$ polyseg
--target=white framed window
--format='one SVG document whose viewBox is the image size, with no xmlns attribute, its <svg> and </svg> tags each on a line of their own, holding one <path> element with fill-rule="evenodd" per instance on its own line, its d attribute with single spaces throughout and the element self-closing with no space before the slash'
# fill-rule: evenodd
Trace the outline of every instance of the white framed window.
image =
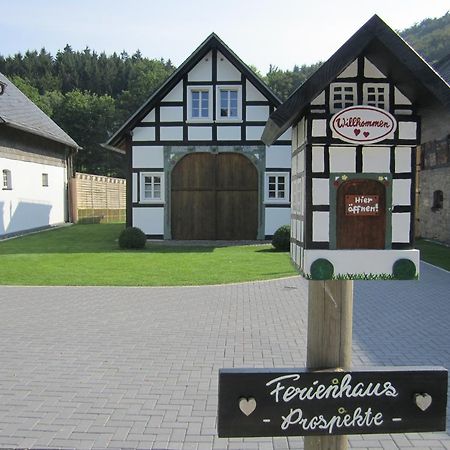
<svg viewBox="0 0 450 450">
<path fill-rule="evenodd" d="M 265 176 L 265 203 L 285 203 L 289 202 L 290 185 L 288 172 L 267 172 Z"/>
<path fill-rule="evenodd" d="M 383 109 L 389 109 L 389 85 L 386 83 L 365 83 L 363 87 L 364 104 L 371 106 L 377 107 Z"/>
<path fill-rule="evenodd" d="M 340 110 L 357 104 L 356 83 L 332 83 L 330 86 L 330 112 L 336 112 Z"/>
<path fill-rule="evenodd" d="M 188 120 L 191 121 L 204 122 L 208 122 L 212 121 L 212 86 L 188 86 Z"/>
<path fill-rule="evenodd" d="M 2 173 L 3 185 L 2 185 L 4 190 L 11 190 L 12 188 L 12 180 L 11 171 L 8 169 L 3 169 Z"/>
<path fill-rule="evenodd" d="M 144 172 L 140 174 L 140 201 L 144 203 L 160 202 L 164 201 L 164 172 Z"/>
<path fill-rule="evenodd" d="M 242 101 L 241 86 L 233 86 L 217 86 L 217 100 L 216 117 L 217 121 L 241 121 Z"/>
<path fill-rule="evenodd" d="M 42 173 L 42 185 L 43 187 L 47 187 L 49 186 L 49 182 L 48 173 Z"/>
</svg>

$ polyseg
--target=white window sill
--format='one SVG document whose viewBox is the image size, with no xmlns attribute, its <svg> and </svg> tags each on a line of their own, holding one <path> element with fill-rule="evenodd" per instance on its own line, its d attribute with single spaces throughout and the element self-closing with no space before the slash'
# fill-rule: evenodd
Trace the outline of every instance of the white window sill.
<svg viewBox="0 0 450 450">
<path fill-rule="evenodd" d="M 220 124 L 221 123 L 234 123 L 238 124 L 239 123 L 243 123 L 242 119 L 240 118 L 229 118 L 231 119 L 223 118 L 219 118 L 221 119 L 216 119 L 216 121 L 215 122 Z"/>
<path fill-rule="evenodd" d="M 162 199 L 157 199 L 153 200 L 142 200 L 138 203 L 143 204 L 160 204 L 165 205 L 165 201 Z"/>
<path fill-rule="evenodd" d="M 195 124 L 199 123 L 206 124 L 214 124 L 212 123 L 222 124 L 227 123 L 240 124 L 244 123 L 242 119 L 217 119 L 214 121 L 211 119 L 188 119 L 185 124 Z"/>
<path fill-rule="evenodd" d="M 204 118 L 200 119 L 187 119 L 186 123 L 188 124 L 203 123 L 213 123 L 213 120 L 210 118 Z"/>
<path fill-rule="evenodd" d="M 264 199 L 264 204 L 288 204 L 290 203 L 289 200 L 283 199 L 284 200 L 276 199 L 271 200 L 266 199 L 265 201 Z"/>
</svg>

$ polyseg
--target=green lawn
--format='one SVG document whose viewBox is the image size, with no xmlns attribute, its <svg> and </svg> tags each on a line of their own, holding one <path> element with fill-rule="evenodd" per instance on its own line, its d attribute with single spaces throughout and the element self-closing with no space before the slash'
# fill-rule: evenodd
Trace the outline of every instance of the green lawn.
<svg viewBox="0 0 450 450">
<path fill-rule="evenodd" d="M 81 285 L 142 286 L 165 286 L 217 284 L 277 278 L 296 274 L 287 253 L 273 251 L 270 245 L 219 247 L 182 247 L 148 243 L 145 250 L 135 251 L 125 251 L 118 248 L 117 238 L 124 226 L 123 224 L 95 224 L 70 226 L 0 242 L 0 285 Z"/>
<path fill-rule="evenodd" d="M 450 248 L 444 245 L 429 241 L 421 239 L 416 241 L 416 248 L 420 250 L 421 259 L 434 265 L 442 268 L 450 272 Z"/>
</svg>

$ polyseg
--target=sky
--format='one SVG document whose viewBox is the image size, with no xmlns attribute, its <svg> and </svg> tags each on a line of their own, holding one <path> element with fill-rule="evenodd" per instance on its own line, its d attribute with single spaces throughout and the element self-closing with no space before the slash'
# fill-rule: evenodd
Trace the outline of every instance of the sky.
<svg viewBox="0 0 450 450">
<path fill-rule="evenodd" d="M 145 57 L 170 59 L 177 67 L 191 54 L 211 32 L 215 32 L 245 63 L 255 66 L 265 75 L 271 65 L 283 69 L 292 69 L 294 65 L 310 64 L 327 59 L 374 14 L 378 14 L 393 29 L 402 30 L 428 17 L 440 17 L 450 10 L 449 0 L 257 0 L 124 0 L 0 0 L 0 54 L 5 56 L 29 50 L 39 50 L 43 47 L 54 55 L 68 44 L 75 50 L 82 50 L 87 47 L 100 53 L 104 51 L 108 54 L 125 51 L 132 55 L 138 48 Z"/>
</svg>

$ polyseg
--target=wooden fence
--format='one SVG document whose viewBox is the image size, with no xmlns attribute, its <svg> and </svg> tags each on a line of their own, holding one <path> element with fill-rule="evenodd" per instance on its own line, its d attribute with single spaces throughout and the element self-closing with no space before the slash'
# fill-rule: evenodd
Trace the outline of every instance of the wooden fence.
<svg viewBox="0 0 450 450">
<path fill-rule="evenodd" d="M 81 173 L 75 173 L 75 176 L 71 179 L 70 186 L 72 208 L 71 209 L 73 223 L 100 223 L 125 222 L 126 200 L 126 180 L 124 179 Z"/>
</svg>

